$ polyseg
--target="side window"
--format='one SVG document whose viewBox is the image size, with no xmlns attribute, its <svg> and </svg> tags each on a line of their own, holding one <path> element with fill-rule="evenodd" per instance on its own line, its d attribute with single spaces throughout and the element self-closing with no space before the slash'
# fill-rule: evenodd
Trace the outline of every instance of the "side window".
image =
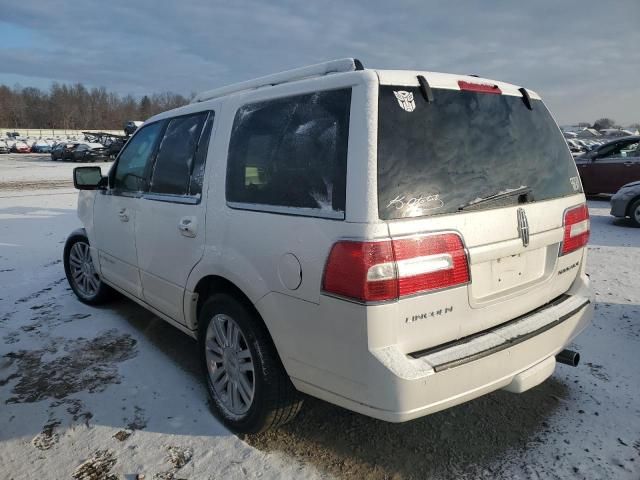
<svg viewBox="0 0 640 480">
<path fill-rule="evenodd" d="M 636 141 L 624 145 L 621 151 L 621 156 L 626 158 L 627 157 L 635 157 L 639 156 L 640 142 Z"/>
<path fill-rule="evenodd" d="M 146 190 L 147 185 L 146 176 L 146 170 L 153 156 L 157 142 L 165 124 L 164 120 L 142 127 L 134 136 L 119 155 L 113 180 L 113 189 L 120 191 L 138 192 Z"/>
<path fill-rule="evenodd" d="M 621 141 L 611 146 L 603 153 L 598 155 L 598 159 L 616 159 L 629 157 L 637 155 L 637 150 L 640 142 L 631 140 L 632 141 Z"/>
<path fill-rule="evenodd" d="M 313 93 L 268 101 L 243 106 L 236 113 L 229 146 L 226 191 L 227 200 L 231 202 L 314 209 L 332 212 L 344 212 L 345 204 L 347 151 L 351 93 L 351 88 Z"/>
<path fill-rule="evenodd" d="M 170 120 L 160 145 L 153 170 L 150 189 L 152 193 L 180 195 L 191 195 L 190 187 L 192 175 L 197 158 L 203 165 L 204 158 L 198 158 L 199 144 L 204 124 L 208 115 L 208 111 L 195 114 L 177 117 Z"/>
<path fill-rule="evenodd" d="M 76 149 L 76 151 L 83 151 L 88 150 L 88 146 L 84 144 L 80 144 Z"/>
</svg>

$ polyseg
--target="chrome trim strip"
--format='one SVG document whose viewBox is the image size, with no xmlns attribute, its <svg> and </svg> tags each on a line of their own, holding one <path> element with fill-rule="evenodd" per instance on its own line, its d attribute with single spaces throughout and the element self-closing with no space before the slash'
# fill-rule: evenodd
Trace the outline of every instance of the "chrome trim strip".
<svg viewBox="0 0 640 480">
<path fill-rule="evenodd" d="M 345 220 L 345 213 L 338 211 L 329 211 L 311 208 L 291 207 L 262 204 L 257 204 L 237 202 L 231 202 L 227 201 L 227 206 L 233 209 L 280 214 L 300 216 L 322 218 L 337 220 Z"/>
<path fill-rule="evenodd" d="M 193 205 L 200 204 L 201 197 L 168 194 L 148 193 L 144 193 L 141 197 L 142 199 L 165 202 L 172 203 L 186 204 Z"/>
</svg>

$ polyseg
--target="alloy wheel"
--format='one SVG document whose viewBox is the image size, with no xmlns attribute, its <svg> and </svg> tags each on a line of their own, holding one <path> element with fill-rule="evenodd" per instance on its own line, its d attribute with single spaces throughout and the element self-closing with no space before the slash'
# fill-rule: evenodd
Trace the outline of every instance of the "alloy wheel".
<svg viewBox="0 0 640 480">
<path fill-rule="evenodd" d="M 100 287 L 100 279 L 93 265 L 89 245 L 87 242 L 77 241 L 71 248 L 69 254 L 69 266 L 72 279 L 77 290 L 85 297 L 90 298 L 96 295 Z"/>
<path fill-rule="evenodd" d="M 205 342 L 207 369 L 211 386 L 217 398 L 232 415 L 240 416 L 246 413 L 251 407 L 255 393 L 254 361 L 245 337 L 237 324 L 230 316 L 223 314 L 217 314 L 210 321 L 207 329 Z"/>
</svg>

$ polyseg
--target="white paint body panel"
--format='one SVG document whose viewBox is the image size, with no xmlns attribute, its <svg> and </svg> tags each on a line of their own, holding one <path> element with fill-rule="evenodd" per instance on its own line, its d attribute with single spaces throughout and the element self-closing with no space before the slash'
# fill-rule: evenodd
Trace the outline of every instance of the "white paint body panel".
<svg viewBox="0 0 640 480">
<path fill-rule="evenodd" d="M 150 120 L 215 109 L 215 120 L 207 160 L 203 196 L 200 205 L 175 204 L 90 193 L 82 196 L 81 216 L 94 249 L 98 249 L 101 274 L 114 286 L 191 335 L 197 336 L 196 288 L 203 277 L 219 276 L 236 285 L 254 305 L 269 331 L 286 370 L 297 389 L 349 409 L 389 421 L 404 421 L 431 413 L 500 388 L 522 391 L 540 382 L 553 371 L 553 359 L 588 323 L 593 310 L 589 304 L 556 326 L 517 345 L 444 371 L 435 372 L 428 362 L 413 359 L 409 354 L 494 328 L 538 308 L 562 294 L 574 296 L 576 302 L 589 300 L 590 292 L 584 269 L 586 254 L 582 249 L 560 258 L 557 253 L 563 235 L 562 214 L 566 208 L 585 202 L 583 194 L 524 205 L 530 228 L 530 244 L 526 248 L 518 236 L 515 207 L 385 222 L 378 218 L 377 191 L 377 152 L 378 88 L 381 84 L 418 85 L 416 75 L 424 75 L 433 88 L 459 89 L 457 80 L 497 84 L 505 95 L 520 95 L 517 86 L 473 77 L 425 72 L 367 70 L 323 75 L 315 68 L 312 76 L 272 86 L 248 82 L 245 89 L 232 88 L 209 92 L 200 98 L 219 97 L 160 114 Z M 225 191 L 227 151 L 235 113 L 244 104 L 270 99 L 349 86 L 352 90 L 348 151 L 346 206 L 344 220 L 259 211 L 227 205 Z M 460 232 L 468 252 L 471 278 L 470 284 L 382 304 L 366 306 L 321 294 L 322 273 L 331 247 L 338 239 L 351 238 L 372 240 L 445 230 Z M 192 216 L 198 224 L 196 237 L 183 237 L 176 227 L 181 217 Z M 490 349 L 502 340 L 496 335 L 485 335 L 473 348 Z M 126 208 L 131 214 L 129 223 L 118 220 L 119 208 Z M 549 310 L 546 317 L 562 313 Z M 94 197 L 95 207 L 87 208 Z M 447 314 L 429 315 L 440 310 Z"/>
<path fill-rule="evenodd" d="M 142 198 L 138 200 L 139 206 L 136 227 L 136 242 L 138 253 L 138 259 L 144 300 L 180 323 L 184 323 L 184 311 L 183 307 L 184 291 L 189 274 L 198 261 L 203 257 L 206 230 L 205 219 L 205 209 L 203 205 L 180 204 Z M 185 217 L 192 217 L 196 235 L 192 237 L 183 235 L 178 229 L 179 221 Z"/>
<path fill-rule="evenodd" d="M 101 192 L 95 195 L 93 214 L 96 219 L 90 240 L 99 252 L 99 263 L 101 275 L 110 282 L 120 285 L 122 289 L 138 297 L 142 297 L 142 289 L 138 266 L 135 233 L 136 218 L 140 202 L 135 197 L 119 196 Z"/>
</svg>

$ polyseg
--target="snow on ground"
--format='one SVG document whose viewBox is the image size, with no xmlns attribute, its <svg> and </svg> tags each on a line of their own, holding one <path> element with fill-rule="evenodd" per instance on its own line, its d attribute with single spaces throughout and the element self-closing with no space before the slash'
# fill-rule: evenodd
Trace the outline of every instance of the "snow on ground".
<svg viewBox="0 0 640 480">
<path fill-rule="evenodd" d="M 113 162 L 91 163 L 81 163 L 57 161 L 51 161 L 50 154 L 2 154 L 0 158 L 0 180 L 3 190 L 26 188 L 30 189 L 51 187 L 58 188 L 65 185 L 73 187 L 72 172 L 76 166 L 95 165 L 101 166 L 106 173 Z"/>
<path fill-rule="evenodd" d="M 14 156 L 0 156 L 0 479 L 131 478 L 143 472 L 147 479 L 188 478 L 504 478 L 638 479 L 640 475 L 640 293 L 640 230 L 609 216 L 607 201 L 591 200 L 592 237 L 588 262 L 597 302 L 594 325 L 579 337 L 573 347 L 581 352 L 582 364 L 576 369 L 560 364 L 552 378 L 521 396 L 500 391 L 446 411 L 404 424 L 387 424 L 309 398 L 296 421 L 274 432 L 240 439 L 224 429 L 209 412 L 206 391 L 200 382 L 195 342 L 129 300 L 121 299 L 105 307 L 91 308 L 77 301 L 68 287 L 60 259 L 65 236 L 80 224 L 75 214 L 76 194 L 66 183 L 45 183 L 68 179 L 74 165 Z"/>
</svg>

